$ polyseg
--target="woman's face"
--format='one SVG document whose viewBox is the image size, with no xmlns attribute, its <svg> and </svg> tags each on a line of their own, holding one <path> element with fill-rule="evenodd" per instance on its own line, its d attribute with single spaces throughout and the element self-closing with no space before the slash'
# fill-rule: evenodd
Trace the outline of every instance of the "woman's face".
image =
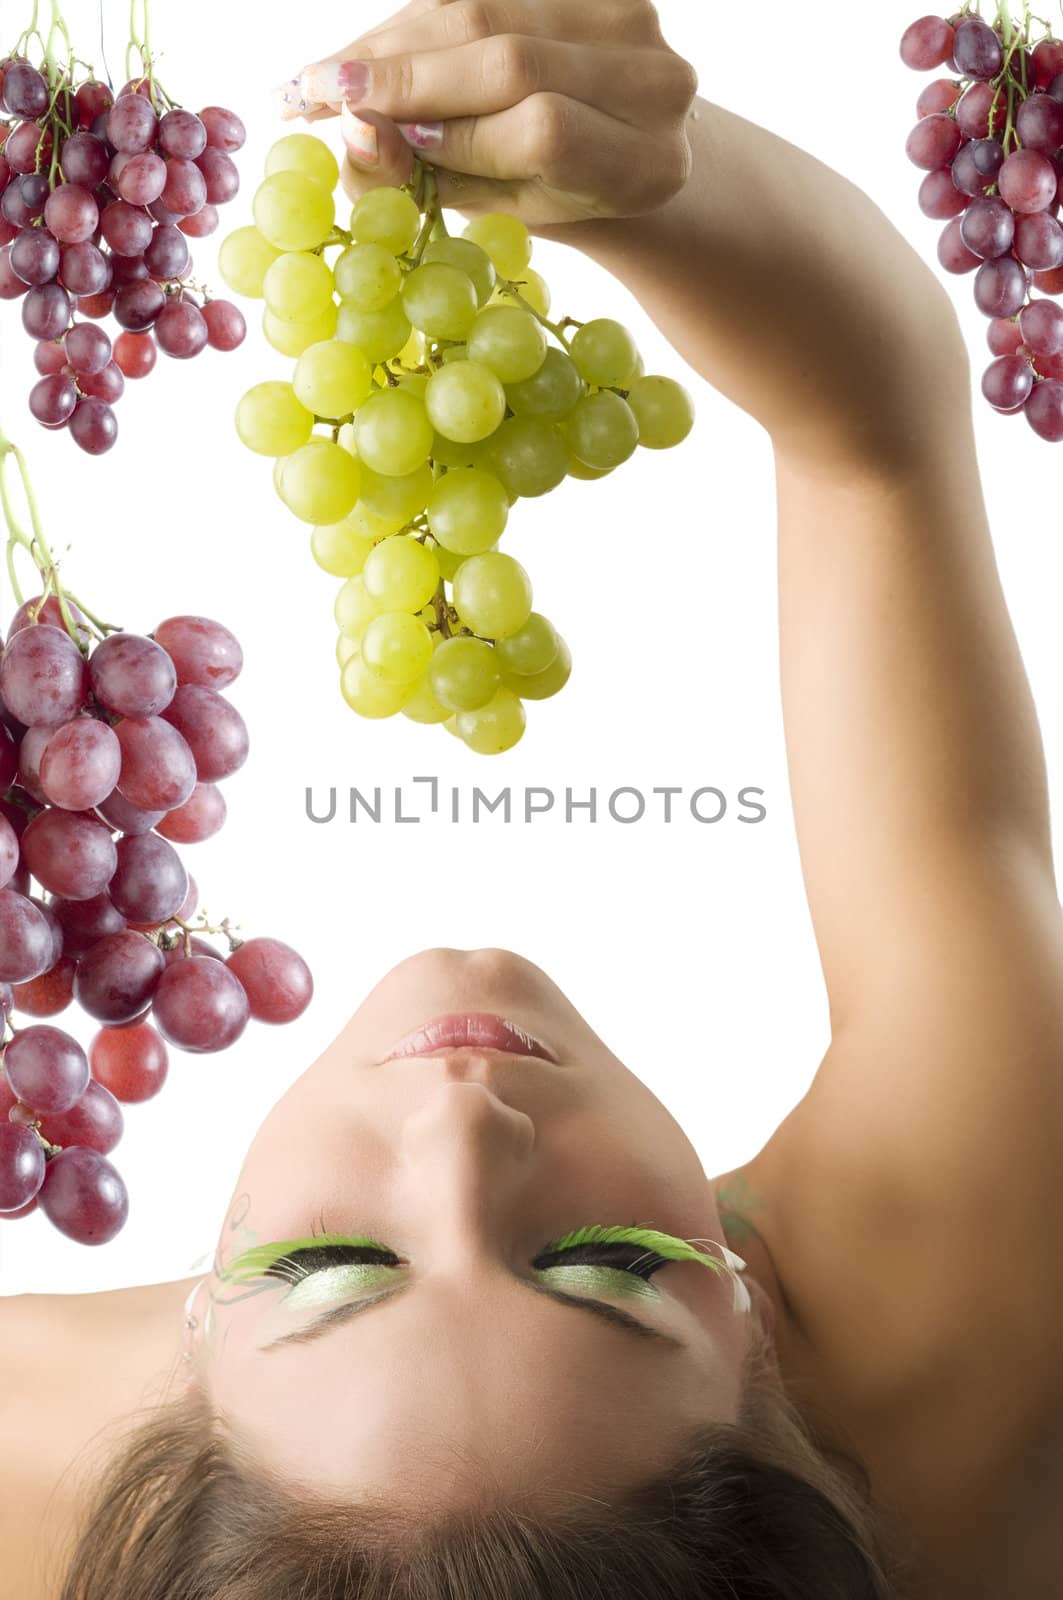
<svg viewBox="0 0 1063 1600">
<path fill-rule="evenodd" d="M 682 1129 L 646 1086 L 618 1061 L 541 970 L 508 952 L 443 950 L 415 955 L 385 976 L 333 1043 L 276 1104 L 248 1150 L 210 1275 L 199 1296 L 194 1371 L 219 1411 L 286 1477 L 329 1493 L 438 1509 L 482 1498 L 490 1485 L 505 1496 L 598 1494 L 662 1469 L 698 1422 L 736 1419 L 754 1318 L 733 1272 L 671 1261 L 650 1282 L 598 1266 L 552 1274 L 531 1265 L 547 1244 L 585 1225 L 647 1227 L 684 1240 L 723 1242 L 720 1217 L 703 1167 Z M 290 1284 L 274 1277 L 233 1284 L 223 1274 L 247 1247 L 310 1238 L 323 1225 L 330 1234 L 372 1240 L 398 1255 L 401 1265 L 330 1269 L 300 1286 L 321 1286 L 318 1305 L 285 1306 Z M 514 1023 L 537 1041 L 516 1053 L 452 1043 L 453 1027 L 407 1042 L 413 1053 L 389 1059 L 405 1037 L 433 1018 L 488 1013 Z M 305 1329 L 324 1312 L 378 1295 L 388 1296 L 309 1341 L 273 1343 Z M 594 1299 L 627 1313 L 644 1331 L 618 1325 L 581 1303 Z M 575 1306 L 534 1291 L 535 1283 L 562 1287 Z"/>
</svg>

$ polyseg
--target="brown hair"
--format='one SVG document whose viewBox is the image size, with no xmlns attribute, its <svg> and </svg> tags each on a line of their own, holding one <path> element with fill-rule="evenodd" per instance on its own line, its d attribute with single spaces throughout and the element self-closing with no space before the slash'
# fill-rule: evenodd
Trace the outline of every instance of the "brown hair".
<svg viewBox="0 0 1063 1600">
<path fill-rule="evenodd" d="M 509 1507 L 418 1519 L 407 1511 L 297 1492 L 252 1455 L 213 1413 L 207 1395 L 193 1383 L 184 1395 L 153 1408 L 112 1456 L 94 1490 L 72 1550 L 64 1560 L 60 1600 L 620 1600 L 901 1600 L 909 1575 L 870 1501 L 866 1469 L 818 1440 L 783 1391 L 763 1336 L 750 1355 L 741 1416 L 736 1424 L 713 1423 L 694 1430 L 672 1466 L 618 1499 L 539 1518 Z"/>
</svg>

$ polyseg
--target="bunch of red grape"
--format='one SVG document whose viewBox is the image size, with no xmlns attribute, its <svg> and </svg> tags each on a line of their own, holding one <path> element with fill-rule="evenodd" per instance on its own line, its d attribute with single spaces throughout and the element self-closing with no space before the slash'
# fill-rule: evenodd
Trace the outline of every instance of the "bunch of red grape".
<svg viewBox="0 0 1063 1600">
<path fill-rule="evenodd" d="M 271 1024 L 292 1021 L 306 1009 L 314 985 L 307 965 L 291 947 L 269 937 L 238 941 L 227 926 L 197 925 L 197 931 L 224 933 L 232 949 L 227 957 L 189 928 L 199 893 L 173 844 L 192 844 L 218 833 L 227 808 L 218 783 L 241 767 L 249 750 L 245 721 L 222 693 L 243 666 L 240 644 L 222 624 L 195 615 L 168 618 L 149 636 L 113 631 L 92 647 L 83 612 L 67 601 L 79 642 L 66 628 L 57 597 L 26 602 L 16 614 L 0 659 L 0 1004 L 7 1038 L 0 1058 L 0 1222 L 40 1209 L 59 1230 L 82 1244 L 104 1244 L 122 1228 L 128 1212 L 127 1188 L 107 1157 L 123 1133 L 120 1101 L 141 1102 L 159 1092 L 168 1071 L 165 1040 L 186 1052 L 218 1052 L 239 1038 L 250 1016 Z M 56 1016 L 73 1000 L 101 1026 L 87 1054 L 74 1037 L 46 1022 L 14 1028 L 8 1020 L 13 1007 L 35 1018 Z"/>
<path fill-rule="evenodd" d="M 956 275 L 975 271 L 974 299 L 989 319 L 988 341 L 994 360 L 983 375 L 982 392 L 1000 414 L 1024 414 L 1036 434 L 1051 442 L 1063 442 L 1063 310 L 1054 299 L 1063 293 L 1063 227 L 1058 219 L 1063 199 L 1063 42 L 1049 37 L 1033 42 L 1028 9 L 1022 25 L 990 25 L 970 11 L 945 19 L 929 16 L 912 23 L 901 40 L 901 57 L 910 68 L 926 71 L 943 66 L 954 76 L 929 83 L 916 104 L 920 120 L 907 139 L 908 158 L 926 172 L 918 199 L 924 215 L 947 223 L 937 249 L 942 267 Z"/>
<path fill-rule="evenodd" d="M 77 444 L 92 456 L 108 451 L 118 436 L 113 404 L 122 394 L 126 378 L 142 378 L 154 368 L 158 349 L 178 359 L 193 357 L 207 346 L 230 352 L 245 338 L 245 319 L 233 303 L 191 292 L 189 239 L 210 235 L 218 225 L 218 207 L 238 193 L 239 175 L 231 155 L 246 139 L 243 124 L 233 112 L 213 105 L 198 114 L 167 104 L 156 82 L 148 77 L 128 83 L 116 99 L 106 85 L 92 80 L 77 85 L 60 71 L 54 81 L 24 59 L 8 60 L 0 68 L 0 106 L 14 121 L 0 123 L 0 298 L 22 298 L 22 326 L 37 343 L 34 360 L 41 377 L 29 394 L 30 411 L 48 430 L 67 428 Z M 113 317 L 121 331 L 114 341 L 92 320 L 73 320 L 75 313 L 86 319 Z"/>
</svg>

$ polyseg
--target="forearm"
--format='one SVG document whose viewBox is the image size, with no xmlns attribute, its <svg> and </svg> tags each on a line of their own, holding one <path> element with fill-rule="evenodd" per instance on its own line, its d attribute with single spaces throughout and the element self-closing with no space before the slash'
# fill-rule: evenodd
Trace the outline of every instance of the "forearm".
<svg viewBox="0 0 1063 1600">
<path fill-rule="evenodd" d="M 954 426 L 969 409 L 969 374 L 949 360 L 964 348 L 951 302 L 932 272 L 867 195 L 814 157 L 768 131 L 699 98 L 689 123 L 694 169 L 685 189 L 665 207 L 639 218 L 602 220 L 540 230 L 586 252 L 624 282 L 687 361 L 717 389 L 763 424 L 778 447 L 799 453 L 908 458 L 934 426 Z"/>
</svg>

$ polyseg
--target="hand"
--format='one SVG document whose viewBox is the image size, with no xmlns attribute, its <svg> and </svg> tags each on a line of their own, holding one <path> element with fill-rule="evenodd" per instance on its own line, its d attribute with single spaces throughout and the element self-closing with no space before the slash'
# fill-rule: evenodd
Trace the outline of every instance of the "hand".
<svg viewBox="0 0 1063 1600">
<path fill-rule="evenodd" d="M 377 185 L 402 185 L 411 178 L 415 152 L 437 169 L 441 202 L 470 216 L 501 209 L 518 216 L 532 229 L 593 218 L 639 215 L 662 206 L 684 187 L 693 165 L 685 124 L 698 86 L 694 68 L 666 44 L 650 0 L 414 0 L 395 16 L 325 61 L 312 65 L 282 93 L 285 116 L 340 114 L 345 141 L 344 186 L 353 199 Z"/>
</svg>

